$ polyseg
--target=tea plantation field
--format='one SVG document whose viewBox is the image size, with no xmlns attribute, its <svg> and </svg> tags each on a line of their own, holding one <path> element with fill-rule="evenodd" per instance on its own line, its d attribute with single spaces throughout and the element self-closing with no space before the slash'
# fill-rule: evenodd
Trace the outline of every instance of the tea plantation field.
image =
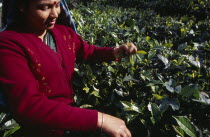
<svg viewBox="0 0 210 137">
<path fill-rule="evenodd" d="M 133 42 L 138 48 L 137 54 L 123 58 L 117 62 L 90 64 L 86 61 L 78 62 L 75 66 L 74 86 L 75 94 L 75 102 L 77 107 L 92 109 L 96 109 L 102 112 L 113 115 L 125 120 L 128 127 L 132 133 L 133 137 L 210 137 L 210 61 L 210 0 L 125 0 L 69 0 L 69 5 L 79 33 L 89 44 L 112 47 L 119 46 L 124 43 Z M 21 134 L 21 128 L 7 113 L 3 112 L 0 115 L 0 136 L 8 137 Z M 92 133 L 67 132 L 65 136 L 86 137 L 107 137 L 107 135 L 101 132 Z"/>
</svg>

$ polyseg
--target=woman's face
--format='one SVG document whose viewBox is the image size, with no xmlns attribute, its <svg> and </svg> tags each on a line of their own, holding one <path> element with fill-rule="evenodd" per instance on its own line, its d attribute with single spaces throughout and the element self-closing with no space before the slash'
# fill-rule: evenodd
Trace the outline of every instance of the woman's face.
<svg viewBox="0 0 210 137">
<path fill-rule="evenodd" d="M 60 13 L 60 0 L 30 0 L 28 7 L 27 6 L 24 10 L 23 8 L 22 11 L 24 15 L 27 24 L 30 27 L 31 31 L 40 32 L 51 29 L 53 28 Z"/>
</svg>

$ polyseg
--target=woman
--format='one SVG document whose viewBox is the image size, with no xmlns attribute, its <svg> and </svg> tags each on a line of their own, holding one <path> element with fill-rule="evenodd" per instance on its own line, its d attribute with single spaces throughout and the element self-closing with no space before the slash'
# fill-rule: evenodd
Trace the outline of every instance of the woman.
<svg viewBox="0 0 210 137">
<path fill-rule="evenodd" d="M 73 131 L 94 131 L 99 129 L 111 136 L 116 137 L 131 137 L 131 134 L 122 120 L 112 116 L 94 110 L 77 108 L 72 106 L 74 101 L 73 98 L 72 78 L 74 70 L 74 66 L 76 59 L 84 59 L 92 62 L 99 61 L 109 61 L 116 60 L 117 55 L 123 53 L 129 55 L 136 52 L 136 48 L 131 42 L 131 46 L 127 47 L 125 44 L 119 47 L 114 48 L 100 47 L 89 45 L 69 27 L 56 24 L 59 14 L 63 12 L 61 9 L 61 2 L 64 3 L 66 1 L 54 0 L 15 0 L 14 9 L 20 14 L 16 14 L 15 20 L 2 32 L 0 34 L 0 86 L 7 98 L 9 108 L 16 120 L 23 128 L 25 136 L 44 137 L 51 136 L 55 136 L 59 137 L 63 135 L 64 131 L 68 130 Z"/>
</svg>

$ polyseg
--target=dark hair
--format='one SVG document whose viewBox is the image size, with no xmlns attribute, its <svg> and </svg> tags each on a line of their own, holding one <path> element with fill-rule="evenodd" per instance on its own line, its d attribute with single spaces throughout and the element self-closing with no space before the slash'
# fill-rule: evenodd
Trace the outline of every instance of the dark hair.
<svg viewBox="0 0 210 137">
<path fill-rule="evenodd" d="M 7 1 L 3 3 L 4 5 L 3 4 L 2 18 L 3 22 L 2 20 L 2 25 L 4 25 L 8 24 L 7 19 L 8 16 L 11 16 L 9 17 L 14 19 L 12 21 L 11 24 L 9 24 L 8 28 L 11 28 L 9 27 L 19 25 L 21 24 L 23 20 L 23 16 L 20 10 L 21 7 L 25 9 L 27 9 L 29 6 L 29 2 L 33 0 L 5 0 Z M 14 15 L 11 15 L 12 14 Z"/>
<path fill-rule="evenodd" d="M 30 1 L 33 1 L 31 0 L 15 0 L 15 8 L 19 9 L 21 5 L 23 8 L 27 8 L 29 4 Z"/>
</svg>

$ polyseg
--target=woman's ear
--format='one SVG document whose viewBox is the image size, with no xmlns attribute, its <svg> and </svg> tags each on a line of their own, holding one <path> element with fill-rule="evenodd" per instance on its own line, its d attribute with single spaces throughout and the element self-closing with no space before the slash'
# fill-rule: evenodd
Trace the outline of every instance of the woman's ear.
<svg viewBox="0 0 210 137">
<path fill-rule="evenodd" d="M 24 12 L 24 4 L 21 2 L 19 2 L 18 6 L 17 6 L 20 12 Z"/>
<path fill-rule="evenodd" d="M 20 12 L 23 12 L 25 10 L 23 8 L 19 8 Z"/>
</svg>

